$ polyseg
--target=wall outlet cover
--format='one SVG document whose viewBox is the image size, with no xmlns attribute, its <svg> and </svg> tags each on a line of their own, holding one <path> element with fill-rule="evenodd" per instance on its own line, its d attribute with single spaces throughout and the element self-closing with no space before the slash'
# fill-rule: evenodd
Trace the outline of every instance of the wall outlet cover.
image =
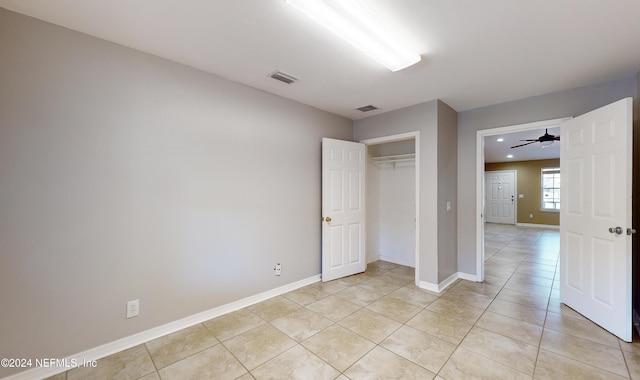
<svg viewBox="0 0 640 380">
<path fill-rule="evenodd" d="M 127 302 L 126 318 L 128 319 L 131 318 L 135 317 L 139 315 L 139 299 L 135 299 L 137 300 L 132 300 Z"/>
</svg>

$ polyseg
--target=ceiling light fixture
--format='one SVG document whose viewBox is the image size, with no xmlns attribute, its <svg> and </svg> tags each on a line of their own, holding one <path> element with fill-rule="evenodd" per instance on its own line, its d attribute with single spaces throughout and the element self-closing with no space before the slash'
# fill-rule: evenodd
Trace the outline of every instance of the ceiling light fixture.
<svg viewBox="0 0 640 380">
<path fill-rule="evenodd" d="M 514 157 L 512 156 L 514 155 L 511 154 L 507 155 L 507 159 L 508 157 L 510 159 Z"/>
<path fill-rule="evenodd" d="M 541 148 L 546 148 L 554 144 L 554 140 L 549 140 L 551 141 L 541 141 L 540 144 Z"/>
<path fill-rule="evenodd" d="M 505 140 L 502 138 L 497 138 L 496 142 L 497 141 L 498 142 L 502 142 Z"/>
<path fill-rule="evenodd" d="M 342 38 L 367 55 L 392 71 L 398 71 L 421 61 L 420 55 L 406 51 L 388 36 L 387 32 L 391 28 L 385 28 L 377 18 L 359 2 L 355 0 L 285 0 L 285 2 Z"/>
</svg>

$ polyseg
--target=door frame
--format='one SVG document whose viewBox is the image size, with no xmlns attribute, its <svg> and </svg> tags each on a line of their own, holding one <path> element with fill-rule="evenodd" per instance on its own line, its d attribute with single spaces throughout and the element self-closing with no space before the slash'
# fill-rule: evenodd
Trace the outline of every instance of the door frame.
<svg viewBox="0 0 640 380">
<path fill-rule="evenodd" d="M 413 131 L 415 132 L 410 132 L 374 138 L 362 140 L 358 141 L 364 144 L 367 148 L 371 145 L 375 145 L 399 141 L 414 140 L 415 150 L 415 267 L 414 280 L 416 287 L 419 283 L 419 255 L 419 228 L 420 224 L 419 211 L 420 201 L 419 203 L 420 173 L 420 131 Z M 368 240 L 368 235 L 364 237 Z"/>
<path fill-rule="evenodd" d="M 484 141 L 485 137 L 502 134 L 538 129 L 553 126 L 558 126 L 563 122 L 573 117 L 565 117 L 561 118 L 540 121 L 506 126 L 479 130 L 476 133 L 476 245 L 476 282 L 484 282 L 484 218 L 485 198 L 484 189 L 485 185 L 484 180 L 484 168 L 485 164 L 484 149 Z"/>
<path fill-rule="evenodd" d="M 490 171 L 485 171 L 485 187 L 486 185 L 486 175 L 487 173 L 496 172 L 509 172 L 513 173 L 514 182 L 513 185 L 514 202 L 513 203 L 513 225 L 517 225 L 517 193 L 517 179 L 518 181 L 517 174 L 517 170 L 494 170 Z M 484 218 L 486 221 L 486 214 L 485 212 Z M 486 193 L 485 196 L 486 198 Z"/>
</svg>

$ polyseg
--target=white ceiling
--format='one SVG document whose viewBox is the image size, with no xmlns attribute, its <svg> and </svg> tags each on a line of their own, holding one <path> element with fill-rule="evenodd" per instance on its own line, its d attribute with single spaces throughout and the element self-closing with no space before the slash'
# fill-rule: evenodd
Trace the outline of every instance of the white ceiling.
<svg viewBox="0 0 640 380">
<path fill-rule="evenodd" d="M 0 0 L 0 6 L 44 20 L 210 72 L 240 83 L 353 119 L 364 117 L 440 98 L 459 112 L 460 111 L 551 92 L 630 77 L 640 70 L 640 0 L 548 0 L 540 1 L 488 0 L 366 0 L 367 5 L 394 25 L 395 32 L 406 34 L 404 42 L 414 47 L 423 57 L 420 63 L 402 71 L 392 73 L 309 20 L 282 0 Z M 274 70 L 282 70 L 299 78 L 299 82 L 289 86 L 268 77 Z M 353 109 L 370 104 L 377 105 L 381 110 L 364 114 Z"/>
<path fill-rule="evenodd" d="M 485 137 L 485 163 L 516 161 L 523 161 L 547 159 L 556 158 L 560 158 L 560 142 L 556 141 L 551 145 L 543 148 L 538 142 L 513 149 L 510 147 L 527 143 L 521 140 L 536 139 L 545 134 L 545 128 L 540 129 L 489 136 Z M 560 136 L 560 126 L 548 128 L 548 133 L 555 136 Z M 497 138 L 502 138 L 505 140 L 498 143 Z M 513 158 L 506 158 L 509 154 L 513 155 Z"/>
</svg>

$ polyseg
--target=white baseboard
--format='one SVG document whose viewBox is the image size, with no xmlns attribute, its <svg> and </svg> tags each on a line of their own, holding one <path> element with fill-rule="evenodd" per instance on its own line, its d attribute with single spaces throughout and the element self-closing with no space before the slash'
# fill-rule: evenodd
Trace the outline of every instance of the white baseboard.
<svg viewBox="0 0 640 380">
<path fill-rule="evenodd" d="M 67 357 L 60 360 L 66 363 L 84 363 L 100 359 L 160 337 L 203 322 L 257 303 L 317 282 L 322 278 L 319 274 L 311 277 L 251 296 L 217 307 L 141 332 Z M 71 369 L 63 367 L 40 367 L 21 372 L 4 378 L 5 380 L 32 379 L 50 377 Z"/>
<path fill-rule="evenodd" d="M 394 257 L 387 256 L 383 255 L 379 255 L 379 260 L 380 260 L 396 264 L 410 267 L 415 268 L 415 258 L 412 260 L 405 260 Z"/>
<path fill-rule="evenodd" d="M 547 225 L 543 224 L 525 223 L 516 223 L 516 226 L 521 227 L 539 228 L 548 229 L 558 229 L 561 227 L 558 225 Z"/>
<path fill-rule="evenodd" d="M 417 285 L 419 288 L 427 290 L 438 293 L 440 292 L 438 289 L 438 285 L 436 284 L 424 281 L 419 281 Z"/>
<path fill-rule="evenodd" d="M 477 275 L 460 272 L 457 273 L 459 279 L 475 282 L 480 282 L 478 281 L 478 277 Z"/>
<path fill-rule="evenodd" d="M 456 281 L 456 280 L 461 279 L 470 281 L 477 282 L 477 277 L 478 276 L 461 272 L 456 272 L 443 281 L 438 284 L 431 283 L 424 281 L 420 281 L 418 285 L 420 288 L 434 292 L 439 293 L 443 291 Z"/>
</svg>

